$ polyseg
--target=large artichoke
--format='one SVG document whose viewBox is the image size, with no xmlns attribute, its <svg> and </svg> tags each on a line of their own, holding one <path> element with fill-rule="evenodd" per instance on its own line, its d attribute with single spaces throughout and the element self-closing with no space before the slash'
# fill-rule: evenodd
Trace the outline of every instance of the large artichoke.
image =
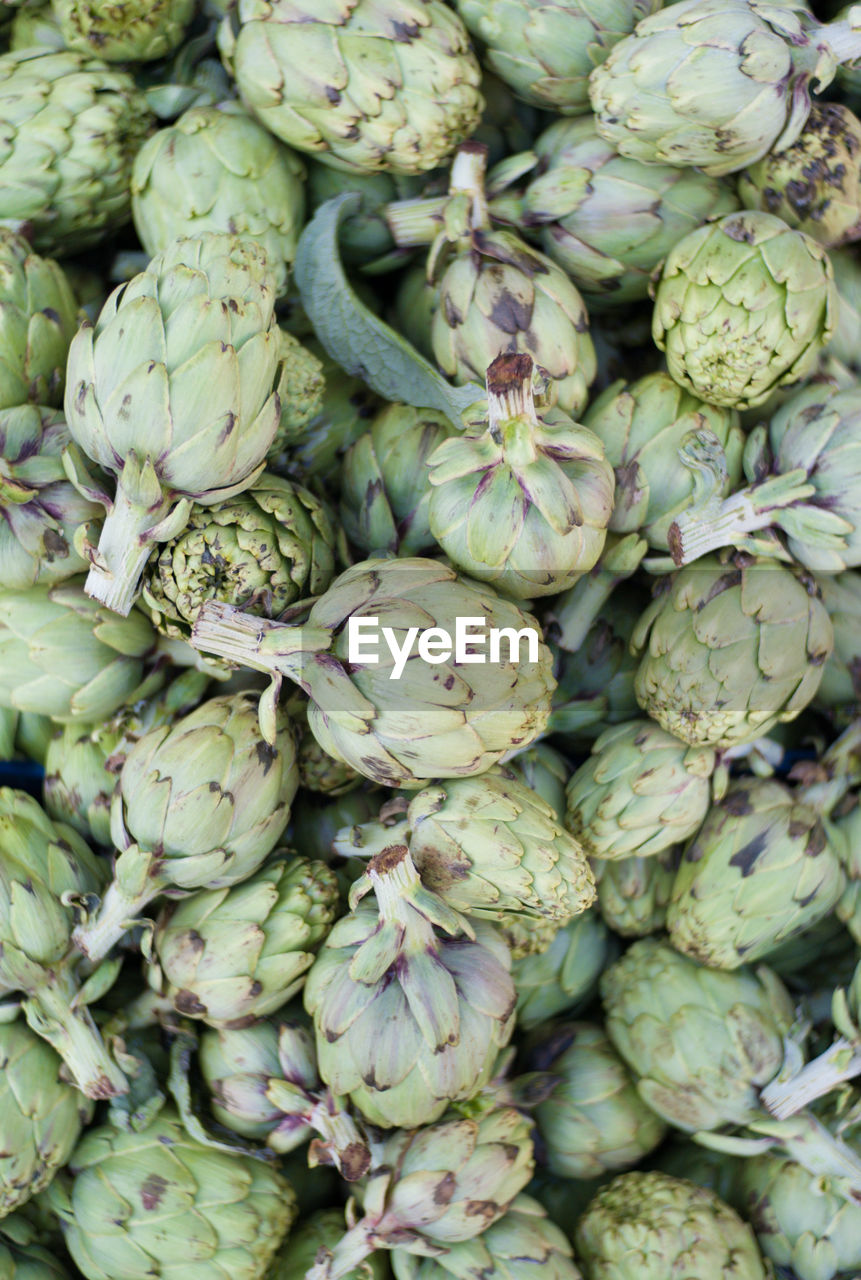
<svg viewBox="0 0 861 1280">
<path fill-rule="evenodd" d="M 136 156 L 131 179 L 132 209 L 136 232 L 150 256 L 162 251 L 177 237 L 198 235 L 203 231 L 229 232 L 254 239 L 262 244 L 277 279 L 277 292 L 283 295 L 305 213 L 304 168 L 299 160 L 235 102 L 227 101 L 214 106 L 195 106 L 147 140 Z"/>
<path fill-rule="evenodd" d="M 543 645 L 535 620 L 485 586 L 460 578 L 445 565 L 422 558 L 362 561 L 338 577 L 301 626 L 291 627 L 266 622 L 209 601 L 201 607 L 191 639 L 196 648 L 263 671 L 295 679 L 310 696 L 307 722 L 325 751 L 377 782 L 416 789 L 427 779 L 479 774 L 516 747 L 532 742 L 547 725 L 553 682 L 550 651 Z M 483 667 L 467 681 L 459 657 L 450 662 L 466 617 L 473 618 L 467 659 Z M 365 633 L 381 615 L 387 620 L 400 657 L 384 653 L 381 636 Z M 263 730 L 271 737 L 271 693 L 263 705 Z M 519 658 L 519 636 L 527 642 L 529 662 Z M 421 631 L 435 646 L 420 641 L 418 653 L 409 651 Z M 438 644 L 441 631 L 452 637 L 453 647 Z M 493 660 L 482 662 L 484 646 Z"/>
<path fill-rule="evenodd" d="M 833 627 L 813 585 L 774 561 L 742 559 L 736 565 L 710 557 L 679 571 L 663 584 L 632 635 L 632 645 L 643 654 L 634 685 L 638 702 L 662 727 L 687 743 L 722 748 L 752 741 L 779 723 L 793 720 L 815 696 L 833 645 Z"/>
<path fill-rule="evenodd" d="M 0 219 L 28 226 L 36 250 L 65 255 L 100 243 L 105 235 L 130 219 L 130 175 L 133 159 L 153 120 L 145 99 L 130 74 L 73 51 L 47 52 L 31 49 L 0 55 Z"/>
<path fill-rule="evenodd" d="M 100 496 L 108 511 L 87 581 L 87 591 L 123 615 L 130 611 L 144 566 L 156 543 L 176 536 L 185 527 L 194 502 L 211 506 L 244 490 L 258 477 L 279 423 L 278 377 L 283 345 L 274 314 L 275 286 L 265 251 L 256 242 L 225 233 L 208 232 L 199 237 L 178 240 L 151 260 L 146 270 L 112 292 L 95 325 L 85 325 L 74 339 L 69 355 L 65 409 L 70 433 L 85 453 L 116 478 L 115 494 Z M 78 482 L 95 494 L 99 492 L 85 476 Z"/>
<path fill-rule="evenodd" d="M 679 0 L 640 22 L 634 32 L 617 43 L 604 63 L 590 76 L 590 97 L 599 132 L 623 154 L 646 162 L 698 167 L 717 175 L 731 173 L 753 163 L 771 151 L 785 149 L 797 138 L 809 114 L 811 84 L 821 91 L 834 78 L 839 62 L 858 55 L 861 43 L 846 21 L 830 27 L 819 27 L 803 0 L 786 0 L 778 5 L 759 0 Z"/>
<path fill-rule="evenodd" d="M 308 975 L 304 991 L 304 1005 L 314 1019 L 320 1075 L 337 1095 L 346 1095 L 375 1125 L 417 1128 L 441 1117 L 451 1099 L 469 1098 L 490 1077 L 497 1052 L 512 1035 L 515 998 L 508 948 L 492 926 L 480 921 L 474 927 L 423 886 L 405 845 L 392 844 L 370 860 L 367 871 L 351 891 L 352 912 L 335 923 Z M 373 889 L 377 901 L 360 903 L 360 898 Z"/>
<path fill-rule="evenodd" d="M 441 0 L 334 0 L 311 6 L 294 0 L 271 0 L 262 6 L 255 0 L 240 0 L 236 10 L 238 33 L 223 31 L 223 50 L 244 101 L 273 135 L 335 167 L 355 172 L 390 171 L 413 174 L 437 168 L 478 125 L 483 103 L 479 92 L 480 70 L 462 22 Z"/>
<path fill-rule="evenodd" d="M 533 361 L 529 354 L 500 355 L 492 361 L 486 373 L 487 407 L 470 420 L 467 432 L 441 443 L 428 460 L 432 490 L 429 503 L 429 528 L 445 553 L 461 570 L 497 585 L 505 594 L 526 599 L 559 592 L 594 567 L 601 554 L 613 505 L 613 473 L 598 437 L 557 409 L 536 410 L 532 392 Z"/>
<path fill-rule="evenodd" d="M 832 267 L 823 246 L 800 231 L 795 231 L 769 212 L 734 212 L 685 236 L 668 255 L 655 291 L 652 336 L 659 349 L 666 352 L 668 371 L 676 381 L 708 403 L 739 408 L 756 407 L 765 402 L 778 386 L 798 381 L 813 372 L 821 350 L 832 338 L 837 318 L 838 301 Z"/>
</svg>

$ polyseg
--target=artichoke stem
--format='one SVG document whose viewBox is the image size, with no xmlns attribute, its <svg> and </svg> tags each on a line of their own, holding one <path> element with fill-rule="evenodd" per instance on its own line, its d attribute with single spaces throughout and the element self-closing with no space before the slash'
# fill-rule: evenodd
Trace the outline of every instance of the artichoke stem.
<svg viewBox="0 0 861 1280">
<path fill-rule="evenodd" d="M 143 570 L 155 544 L 145 537 L 146 532 L 164 517 L 166 510 L 147 511 L 135 505 L 130 501 L 121 484 L 118 484 L 113 505 L 107 514 L 99 536 L 98 551 L 99 562 L 92 563 L 85 584 L 87 594 L 123 616 L 128 616 L 134 602 Z"/>
<path fill-rule="evenodd" d="M 705 515 L 692 506 L 681 513 L 668 530 L 668 543 L 675 565 L 680 567 L 724 546 L 733 545 L 736 539 L 756 530 L 765 529 L 775 522 L 773 509 L 762 509 L 743 491 L 728 497 L 714 515 Z"/>
<path fill-rule="evenodd" d="M 323 1140 L 330 1155 L 344 1179 L 349 1182 L 355 1181 L 367 1174 L 371 1159 L 370 1151 L 351 1116 L 339 1107 L 337 1101 L 327 1092 L 327 1096 L 313 1106 L 309 1118 L 310 1125 Z"/>
<path fill-rule="evenodd" d="M 366 1219 L 362 1219 L 344 1235 L 332 1251 L 322 1260 L 315 1263 L 305 1274 L 305 1280 L 342 1280 L 357 1268 L 377 1248 L 372 1224 Z"/>
<path fill-rule="evenodd" d="M 63 1060 L 77 1086 L 87 1097 L 100 1100 L 128 1092 L 128 1082 L 116 1063 L 111 1058 L 91 1014 L 85 1006 L 73 1007 L 72 1003 L 78 991 L 73 976 L 66 970 L 59 970 L 22 1005 L 28 1022 L 37 1033 L 47 1040 Z"/>
<path fill-rule="evenodd" d="M 484 184 L 487 166 L 488 148 L 483 144 L 475 142 L 467 142 L 458 147 L 451 169 L 449 190 L 451 195 L 466 194 L 471 198 L 471 206 L 469 214 L 469 226 L 472 231 L 487 229 L 491 225 Z"/>
<path fill-rule="evenodd" d="M 786 1119 L 826 1094 L 843 1082 L 861 1073 L 861 1051 L 855 1050 L 848 1040 L 841 1038 L 817 1058 L 805 1065 L 795 1077 L 786 1081 L 775 1081 L 762 1090 L 761 1098 L 770 1113 L 778 1119 Z"/>
<path fill-rule="evenodd" d="M 324 628 L 311 626 L 293 626 L 267 621 L 211 599 L 202 605 L 197 615 L 191 638 L 192 645 L 202 652 L 215 654 L 231 662 L 271 674 L 277 672 L 297 680 L 302 666 L 309 655 L 328 648 L 331 641 L 331 633 Z"/>
<path fill-rule="evenodd" d="M 369 860 L 367 874 L 375 893 L 381 919 L 403 925 L 411 942 L 416 945 L 437 946 L 432 925 L 411 907 L 410 903 L 421 886 L 421 880 L 406 844 L 391 844 Z"/>
<path fill-rule="evenodd" d="M 431 244 L 442 229 L 445 209 L 448 197 L 421 198 L 394 202 L 387 207 L 385 212 L 386 220 L 396 245 L 400 247 L 412 247 Z"/>
<path fill-rule="evenodd" d="M 95 916 L 84 924 L 77 926 L 72 934 L 73 945 L 95 965 L 103 960 L 137 918 L 144 907 L 161 892 L 163 885 L 160 880 L 151 880 L 146 889 L 140 895 L 133 897 L 124 893 L 116 881 L 112 881 L 105 891 Z"/>
<path fill-rule="evenodd" d="M 539 429 L 534 403 L 532 378 L 534 366 L 531 356 L 524 353 L 505 353 L 496 357 L 487 369 L 486 380 L 490 436 L 495 440 L 502 443 L 507 461 L 515 468 L 527 466 L 538 458 L 538 453 L 534 441 L 534 432 Z"/>
<path fill-rule="evenodd" d="M 830 23 L 816 31 L 812 33 L 814 41 L 817 35 L 822 34 L 835 58 L 838 62 L 843 63 L 855 60 L 861 56 L 861 29 L 854 27 L 852 21 L 844 19 Z"/>
<path fill-rule="evenodd" d="M 629 575 L 600 569 L 600 561 L 595 570 L 586 573 L 563 595 L 556 598 L 562 605 L 554 610 L 555 631 L 559 630 L 555 641 L 560 648 L 575 654 L 581 647 L 590 628 L 618 583 Z"/>
</svg>

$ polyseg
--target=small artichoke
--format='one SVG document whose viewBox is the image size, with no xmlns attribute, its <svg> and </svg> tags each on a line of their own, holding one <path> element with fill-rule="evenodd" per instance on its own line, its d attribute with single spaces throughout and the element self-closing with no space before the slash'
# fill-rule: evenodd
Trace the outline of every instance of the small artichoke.
<svg viewBox="0 0 861 1280">
<path fill-rule="evenodd" d="M 664 729 L 690 744 L 723 748 L 753 741 L 778 724 L 793 720 L 816 695 L 825 664 L 833 648 L 833 627 L 814 587 L 787 568 L 768 560 L 740 559 L 737 565 L 708 557 L 675 574 L 663 584 L 632 635 L 632 647 L 643 654 L 634 684 L 638 702 Z"/>
<path fill-rule="evenodd" d="M 296 443 L 304 442 L 315 426 L 319 426 L 326 401 L 327 384 L 322 349 L 311 350 L 283 327 L 281 333 L 281 366 L 277 387 L 281 407 L 279 424 L 272 442 L 267 452 L 267 466 L 279 473 L 290 473 L 289 452 Z M 333 375 L 342 383 L 351 384 L 339 367 L 330 365 L 327 372 L 330 379 Z M 310 477 L 310 466 L 306 476 L 304 467 L 299 469 L 295 478 L 306 479 Z"/>
<path fill-rule="evenodd" d="M 315 953 L 334 921 L 339 892 L 335 873 L 324 863 L 310 861 L 286 851 L 269 857 L 258 873 L 228 888 L 202 890 L 165 909 L 156 926 L 154 943 L 162 989 L 181 1015 L 204 1020 L 209 1026 L 241 1026 L 278 1009 L 301 989 Z"/>
<path fill-rule="evenodd" d="M 505 594 L 526 599 L 560 592 L 594 567 L 602 552 L 613 507 L 613 474 L 598 437 L 557 409 L 536 410 L 532 391 L 533 360 L 528 354 L 502 354 L 492 361 L 486 373 L 487 407 L 470 419 L 466 433 L 442 442 L 428 460 L 432 488 L 428 509 L 430 530 L 450 560 L 478 580 L 493 582 Z"/>
<path fill-rule="evenodd" d="M 160 253 L 177 237 L 198 235 L 203 231 L 229 232 L 257 240 L 265 250 L 276 277 L 278 295 L 286 292 L 288 269 L 293 260 L 305 213 L 304 167 L 297 157 L 280 143 L 236 102 L 226 101 L 214 106 L 195 106 L 146 141 L 136 156 L 131 179 L 132 211 L 137 235 L 150 256 Z"/>
<path fill-rule="evenodd" d="M 656 855 L 646 857 L 638 856 L 612 860 L 594 859 L 593 866 L 597 888 L 597 907 L 608 927 L 621 937 L 641 937 L 663 930 L 666 924 L 667 913 L 681 853 L 680 847 L 676 846 Z"/>
<path fill-rule="evenodd" d="M 600 1026 L 586 1022 L 556 1023 L 528 1040 L 528 1064 L 535 1070 L 549 1073 L 558 1080 L 550 1096 L 539 1104 L 534 1112 L 545 1160 L 552 1173 L 560 1177 L 584 1180 L 634 1166 L 659 1145 L 667 1131 L 664 1122 L 643 1102 L 627 1069 Z"/>
<path fill-rule="evenodd" d="M 195 0 L 106 0 L 51 0 L 54 14 L 68 48 L 95 55 L 107 62 L 144 62 L 164 57 L 175 50 L 182 42 L 196 7 Z"/>
<path fill-rule="evenodd" d="M 477 126 L 481 117 L 480 70 L 461 19 L 440 0 L 330 0 L 311 9 L 295 0 L 273 0 L 262 7 L 254 0 L 239 0 L 236 10 L 238 32 L 223 31 L 222 54 L 230 65 L 242 99 L 272 134 L 301 151 L 308 152 L 335 168 L 361 173 L 385 170 L 412 175 L 437 168 Z"/>
<path fill-rule="evenodd" d="M 442 1116 L 450 1100 L 470 1097 L 490 1078 L 498 1049 L 505 1046 L 512 1033 L 515 998 L 508 948 L 491 926 L 481 921 L 472 926 L 435 894 L 424 889 L 406 846 L 393 844 L 371 859 L 366 873 L 351 891 L 351 913 L 335 923 L 306 979 L 304 1006 L 314 1019 L 320 1075 L 336 1095 L 346 1095 L 371 1122 L 383 1127 L 427 1125 Z M 373 889 L 377 901 L 361 903 L 359 899 Z"/>
<path fill-rule="evenodd" d="M 634 855 L 647 857 L 667 849 L 695 834 L 708 812 L 712 794 L 712 778 L 716 765 L 716 753 L 708 746 L 690 746 L 648 720 L 640 719 L 611 727 L 594 742 L 591 756 L 568 781 L 566 824 L 590 857 L 601 859 L 626 859 Z"/>
<path fill-rule="evenodd" d="M 336 534 L 326 506 L 307 489 L 266 471 L 247 490 L 212 506 L 193 505 L 184 530 L 163 545 L 148 563 L 142 583 L 142 598 L 157 629 L 168 636 L 188 640 L 202 601 L 215 599 L 267 618 L 279 617 L 295 600 L 324 593 L 335 574 Z"/>
<path fill-rule="evenodd" d="M 713 1192 L 665 1173 L 635 1171 L 622 1174 L 597 1193 L 576 1226 L 575 1243 L 587 1280 L 662 1280 L 671 1275 L 698 1277 L 710 1280 L 768 1280 L 770 1273 L 762 1259 L 751 1227 Z"/>
<path fill-rule="evenodd" d="M 0 408 L 5 409 L 31 403 L 54 407 L 62 404 L 69 347 L 78 327 L 78 308 L 66 275 L 57 262 L 34 253 L 27 240 L 4 227 L 0 227 Z M 2 161 L 0 163 L 0 184 L 4 182 Z M 0 207 L 2 203 L 2 190 L 0 186 Z"/>
<path fill-rule="evenodd" d="M 777 387 L 800 380 L 814 371 L 821 349 L 832 339 L 838 314 L 838 298 L 831 264 L 821 244 L 767 212 L 745 211 L 725 216 L 685 236 L 669 253 L 655 290 L 652 336 L 659 349 L 666 352 L 668 370 L 674 380 L 707 403 L 737 408 L 754 408 L 764 403 Z"/>
<path fill-rule="evenodd" d="M 589 1003 L 597 990 L 601 974 L 618 955 L 618 943 L 610 934 L 596 908 L 581 914 L 558 930 L 543 950 L 516 958 L 511 965 L 517 997 L 516 1015 L 519 1030 L 528 1030 L 561 1013 L 574 1016 Z"/>
</svg>

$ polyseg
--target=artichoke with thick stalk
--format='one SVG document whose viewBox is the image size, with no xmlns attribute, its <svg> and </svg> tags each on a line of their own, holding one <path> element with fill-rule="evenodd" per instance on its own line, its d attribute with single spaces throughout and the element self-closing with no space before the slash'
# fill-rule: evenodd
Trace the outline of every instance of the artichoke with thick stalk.
<svg viewBox="0 0 861 1280">
<path fill-rule="evenodd" d="M 552 689 L 551 656 L 533 619 L 488 587 L 459 577 L 451 568 L 429 559 L 408 558 L 361 561 L 339 576 L 298 627 L 266 622 L 210 601 L 201 606 L 191 639 L 196 648 L 273 675 L 275 682 L 261 703 L 263 735 L 271 740 L 273 708 L 283 674 L 296 681 L 309 696 L 308 725 L 329 755 L 352 765 L 360 774 L 382 784 L 417 789 L 425 780 L 481 773 L 515 748 L 535 741 L 547 724 Z M 450 660 L 467 617 L 471 618 L 467 661 L 482 657 L 483 648 L 491 658 L 469 681 Z M 451 648 L 428 647 L 427 639 L 444 631 L 454 642 Z M 390 624 L 390 637 L 368 634 L 382 615 Z M 528 662 L 520 656 L 521 640 L 527 648 Z M 410 651 L 420 634 L 418 651 Z"/>
<path fill-rule="evenodd" d="M 432 488 L 428 510 L 430 530 L 451 561 L 477 579 L 495 583 L 504 594 L 526 599 L 560 592 L 594 567 L 602 552 L 613 507 L 614 477 L 599 438 L 557 409 L 536 409 L 533 396 L 534 361 L 529 354 L 500 354 L 486 370 L 487 406 L 467 419 L 467 432 L 442 442 L 428 460 Z"/>
<path fill-rule="evenodd" d="M 794 720 L 816 695 L 826 662 L 833 648 L 833 628 L 813 583 L 774 561 L 741 556 L 733 563 L 709 557 L 683 569 L 659 584 L 656 597 L 642 616 L 631 638 L 632 647 L 642 654 L 634 685 L 639 705 L 666 730 L 691 745 L 725 748 L 747 743 L 768 733 L 775 725 Z"/>
<path fill-rule="evenodd" d="M 599 132 L 624 155 L 647 162 L 699 168 L 716 175 L 732 173 L 759 160 L 769 152 L 785 150 L 797 139 L 810 113 L 812 86 L 820 91 L 832 81 L 840 64 L 861 54 L 861 36 L 849 18 L 822 27 L 802 0 L 776 5 L 757 0 L 679 0 L 640 22 L 634 32 L 617 43 L 590 78 L 590 99 Z"/>
<path fill-rule="evenodd" d="M 112 0 L 51 0 L 53 11 L 68 48 L 98 56 L 108 62 L 142 62 L 161 58 L 173 52 L 183 41 L 186 29 L 193 18 L 196 6 L 194 0 L 125 0 L 119 5 Z"/>
<path fill-rule="evenodd" d="M 276 730 L 275 746 L 261 740 L 253 693 L 213 697 L 179 720 L 153 728 L 138 739 L 126 757 L 112 801 L 111 835 L 118 854 L 113 877 L 98 907 L 73 933 L 74 944 L 94 962 L 106 955 L 146 905 L 165 890 L 218 889 L 243 881 L 261 866 L 285 829 L 298 784 L 292 728 L 282 719 Z"/>
<path fill-rule="evenodd" d="M 512 1036 L 515 999 L 508 948 L 493 927 L 479 920 L 473 925 L 422 884 L 406 845 L 393 843 L 369 860 L 367 871 L 350 892 L 351 912 L 334 925 L 306 979 L 304 1005 L 314 1019 L 320 1075 L 337 1095 L 346 1095 L 374 1125 L 416 1128 L 440 1118 L 451 1100 L 471 1097 L 490 1077 L 497 1052 Z M 360 901 L 373 890 L 376 902 Z"/>
<path fill-rule="evenodd" d="M 839 303 L 831 264 L 823 246 L 802 232 L 793 230 L 773 214 L 757 211 L 732 213 L 689 234 L 670 251 L 655 289 L 652 336 L 659 349 L 666 352 L 668 372 L 681 385 L 708 403 L 735 408 L 755 408 L 767 401 L 777 387 L 803 379 L 814 371 L 821 351 L 834 335 Z"/>
<path fill-rule="evenodd" d="M 0 409 L 12 408 L 28 403 L 56 406 L 62 403 L 66 377 L 66 363 L 70 345 L 78 328 L 79 312 L 71 287 L 61 266 L 50 258 L 44 258 L 35 253 L 26 239 L 5 227 L 0 227 Z"/>
<path fill-rule="evenodd" d="M 199 235 L 204 231 L 229 232 L 257 240 L 265 250 L 277 280 L 277 293 L 286 293 L 288 270 L 293 260 L 305 213 L 304 165 L 234 100 L 211 106 L 195 106 L 146 141 L 136 156 L 131 179 L 132 213 L 137 234 L 150 256 L 160 253 L 177 237 Z"/>
<path fill-rule="evenodd" d="M 479 89 L 481 73 L 462 21 L 440 0 L 330 0 L 311 9 L 292 0 L 274 0 L 262 7 L 253 0 L 240 0 L 235 11 L 238 30 L 227 24 L 221 28 L 221 48 L 245 104 L 277 138 L 335 168 L 362 174 L 384 170 L 411 175 L 436 169 L 479 124 L 483 103 Z"/>
<path fill-rule="evenodd" d="M 215 505 L 249 487 L 259 475 L 278 426 L 280 410 L 277 389 L 283 342 L 274 316 L 275 286 L 266 252 L 256 242 L 225 233 L 208 232 L 197 238 L 180 239 L 152 259 L 146 269 L 111 294 L 94 326 L 87 324 L 76 335 L 69 353 L 65 409 L 70 432 L 84 453 L 117 479 L 114 495 L 105 494 L 78 464 L 80 486 L 105 505 L 107 513 L 87 580 L 87 592 L 121 614 L 128 614 L 138 591 L 140 577 L 156 543 L 175 537 L 186 527 L 193 503 Z"/>
</svg>

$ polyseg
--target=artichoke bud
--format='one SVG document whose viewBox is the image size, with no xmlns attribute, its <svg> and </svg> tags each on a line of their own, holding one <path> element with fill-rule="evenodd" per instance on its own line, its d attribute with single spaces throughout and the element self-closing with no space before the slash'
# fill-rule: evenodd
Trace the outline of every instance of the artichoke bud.
<svg viewBox="0 0 861 1280">
<path fill-rule="evenodd" d="M 107 62 L 142 62 L 164 57 L 180 45 L 195 10 L 194 0 L 127 0 L 119 12 L 109 0 L 52 0 L 54 13 L 63 36 L 66 47 L 95 55 Z"/>
</svg>

